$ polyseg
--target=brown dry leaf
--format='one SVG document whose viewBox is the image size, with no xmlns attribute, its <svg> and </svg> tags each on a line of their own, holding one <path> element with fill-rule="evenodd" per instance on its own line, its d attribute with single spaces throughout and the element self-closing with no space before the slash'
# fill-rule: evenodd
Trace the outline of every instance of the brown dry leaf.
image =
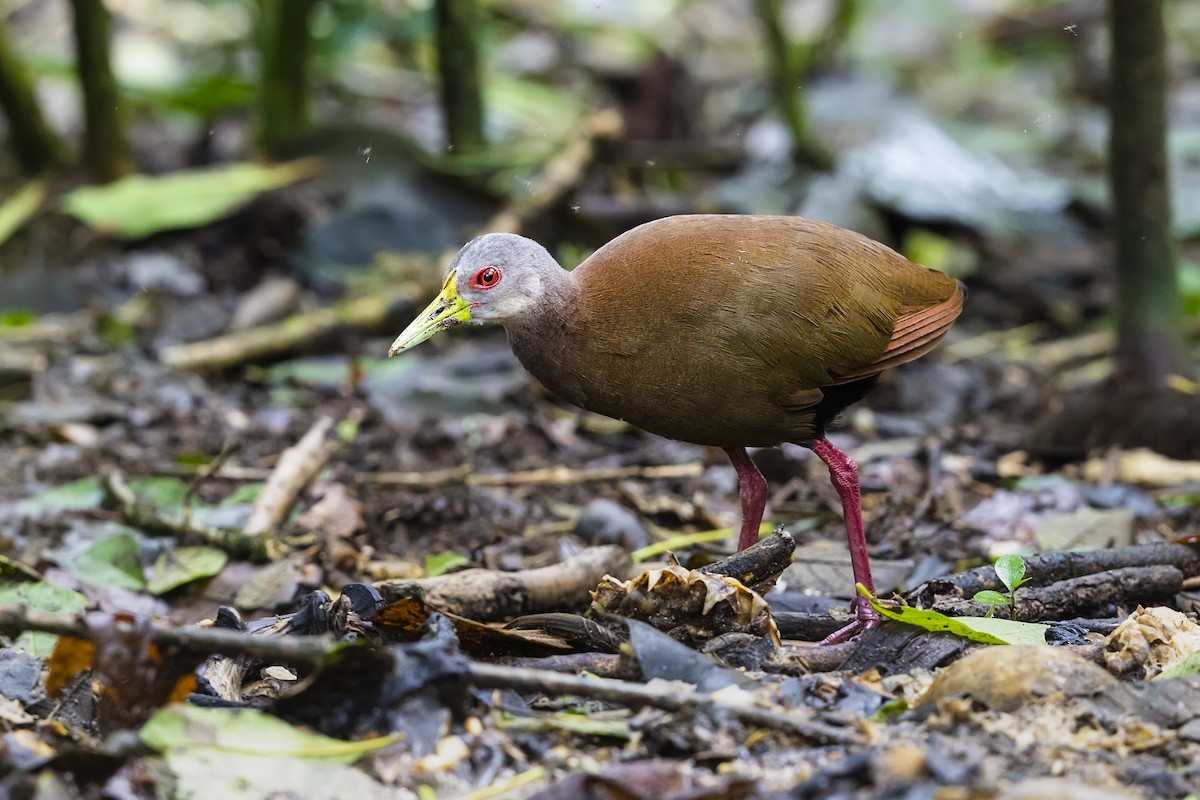
<svg viewBox="0 0 1200 800">
<path fill-rule="evenodd" d="M 71 637 L 63 636 L 58 639 L 47 663 L 48 669 L 44 684 L 47 695 L 51 697 L 58 697 L 62 691 L 76 676 L 92 667 L 95 649 L 90 641 Z"/>
<path fill-rule="evenodd" d="M 347 538 L 362 528 L 364 524 L 362 513 L 363 505 L 343 483 L 331 483 L 324 486 L 319 500 L 299 517 L 298 524 L 307 531 L 320 532 L 330 537 Z"/>
<path fill-rule="evenodd" d="M 1106 670 L 1064 649 L 1029 645 L 986 647 L 972 652 L 940 671 L 918 704 L 922 706 L 965 695 L 990 709 L 1001 711 L 1013 711 L 1027 705 L 1062 700 L 1067 697 L 1095 694 L 1118 682 Z"/>
<path fill-rule="evenodd" d="M 1193 482 L 1200 482 L 1200 461 L 1180 461 L 1168 458 L 1146 448 L 1139 448 L 1119 453 L 1115 457 L 1115 471 L 1108 455 L 1090 459 L 1083 467 L 1084 476 L 1090 481 L 1097 481 L 1108 478 L 1127 483 L 1139 484 L 1145 486 L 1176 486 Z"/>
<path fill-rule="evenodd" d="M 778 642 L 776 625 L 763 598 L 734 578 L 681 567 L 672 557 L 672 563 L 664 568 L 649 570 L 626 582 L 606 575 L 592 594 L 592 612 L 611 613 L 646 622 L 655 628 L 684 638 L 693 643 L 703 642 L 723 634 L 736 632 L 769 637 Z"/>
<path fill-rule="evenodd" d="M 1165 607 L 1139 608 L 1111 633 L 1105 643 L 1105 662 L 1110 670 L 1119 675 L 1139 670 L 1143 678 L 1151 678 L 1188 658 L 1200 650 L 1200 627 L 1180 612 Z"/>
<path fill-rule="evenodd" d="M 540 631 L 498 628 L 436 608 L 426 603 L 420 591 L 396 597 L 371 617 L 371 624 L 386 629 L 402 641 L 414 641 L 423 637 L 425 623 L 433 613 L 441 613 L 452 621 L 464 652 L 473 655 L 510 655 L 536 657 L 564 653 L 572 648 L 560 638 Z"/>
</svg>

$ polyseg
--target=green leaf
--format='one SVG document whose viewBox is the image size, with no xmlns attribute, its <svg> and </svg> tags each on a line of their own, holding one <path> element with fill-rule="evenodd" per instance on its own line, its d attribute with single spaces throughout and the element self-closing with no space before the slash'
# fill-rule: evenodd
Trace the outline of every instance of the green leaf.
<svg viewBox="0 0 1200 800">
<path fill-rule="evenodd" d="M 187 488 L 187 484 L 177 478 L 169 477 L 148 477 L 129 480 L 128 485 L 138 499 L 161 510 L 178 510 L 182 507 Z"/>
<path fill-rule="evenodd" d="M 18 503 L 18 513 L 31 516 L 46 512 L 73 510 L 89 510 L 98 508 L 104 496 L 98 478 L 92 477 L 79 480 L 53 488 Z"/>
<path fill-rule="evenodd" d="M 1010 604 L 1010 600 L 1007 595 L 991 590 L 984 590 L 975 594 L 972 599 L 976 602 L 991 606 L 1002 605 L 1006 606 Z"/>
<path fill-rule="evenodd" d="M 426 556 L 424 563 L 425 574 L 429 577 L 435 577 L 446 573 L 453 569 L 469 564 L 469 559 L 456 552 L 450 551 Z"/>
<path fill-rule="evenodd" d="M 54 613 L 74 614 L 87 608 L 87 600 L 77 592 L 50 584 L 44 581 L 10 581 L 0 583 L 0 606 L 24 605 L 31 609 Z M 24 651 L 39 657 L 45 657 L 49 655 L 58 639 L 57 635 L 41 632 L 26 632 L 19 635 L 11 645 L 15 649 Z"/>
<path fill-rule="evenodd" d="M 165 549 L 159 555 L 151 571 L 146 587 L 149 592 L 155 595 L 160 595 L 191 582 L 217 575 L 228 562 L 228 555 L 218 548 L 202 546 Z"/>
<path fill-rule="evenodd" d="M 257 194 L 293 183 L 317 173 L 317 161 L 302 160 L 272 166 L 246 163 L 238 163 L 205 170 L 183 170 L 157 177 L 134 175 L 100 186 L 87 186 L 75 190 L 62 197 L 62 209 L 100 233 L 127 239 L 140 239 L 161 231 L 202 226 L 223 218 Z"/>
<path fill-rule="evenodd" d="M 37 314 L 29 309 L 19 308 L 9 308 L 7 309 L 0 309 L 0 328 L 10 329 L 15 328 L 22 328 L 33 324 L 37 319 Z"/>
<path fill-rule="evenodd" d="M 237 488 L 217 505 L 221 507 L 225 507 L 248 504 L 255 502 L 265 486 L 263 482 L 242 485 Z"/>
<path fill-rule="evenodd" d="M 1195 651 L 1182 660 L 1174 664 L 1156 676 L 1155 675 L 1154 680 L 1182 677 L 1200 672 L 1200 651 Z"/>
<path fill-rule="evenodd" d="M 139 735 L 145 745 L 160 752 L 183 748 L 216 750 L 254 756 L 290 756 L 348 764 L 353 763 L 366 754 L 401 740 L 403 733 L 352 742 L 344 741 L 304 731 L 268 714 L 252 709 L 226 709 L 206 708 L 182 704 L 171 704 L 157 711 L 143 726 Z"/>
<path fill-rule="evenodd" d="M 141 560 L 139 539 L 131 532 L 121 532 L 96 542 L 76 559 L 73 566 L 73 572 L 80 581 L 97 586 L 112 586 L 141 592 L 146 587 Z"/>
<path fill-rule="evenodd" d="M 997 560 L 994 566 L 998 579 L 1012 592 L 1026 581 L 1021 580 L 1025 574 L 1026 566 L 1024 561 L 1020 556 L 1013 554 L 1006 554 Z"/>
<path fill-rule="evenodd" d="M 905 607 L 896 609 L 883 605 L 859 583 L 856 588 L 880 614 L 886 618 L 912 625 L 934 632 L 945 632 L 973 641 L 985 644 L 1036 644 L 1045 645 L 1045 633 L 1050 626 L 984 617 L 951 617 L 938 612 Z"/>
<path fill-rule="evenodd" d="M 39 210 L 46 196 L 46 189 L 44 183 L 40 181 L 32 181 L 24 185 L 5 200 L 0 206 L 0 245 L 2 245 Z"/>
</svg>

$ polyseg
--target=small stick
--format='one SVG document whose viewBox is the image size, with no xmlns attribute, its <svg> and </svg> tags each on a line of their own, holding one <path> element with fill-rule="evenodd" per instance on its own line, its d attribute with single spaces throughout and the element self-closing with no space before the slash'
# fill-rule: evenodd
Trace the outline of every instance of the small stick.
<svg viewBox="0 0 1200 800">
<path fill-rule="evenodd" d="M 555 695 L 572 695 L 592 698 L 620 706 L 633 707 L 647 706 L 664 710 L 691 713 L 707 712 L 717 717 L 731 717 L 745 724 L 799 735 L 819 742 L 835 744 L 851 744 L 860 741 L 860 736 L 852 729 L 836 727 L 801 716 L 795 710 L 776 705 L 748 705 L 746 695 L 727 697 L 719 693 L 700 693 L 694 686 L 678 681 L 656 681 L 644 684 L 608 678 L 591 678 L 523 667 L 478 663 L 471 663 L 469 674 L 476 686 L 483 688 L 506 689 Z"/>
<path fill-rule="evenodd" d="M 317 474 L 336 448 L 336 443 L 326 437 L 335 424 L 333 418 L 326 415 L 319 418 L 297 444 L 285 450 L 254 505 L 244 529 L 246 535 L 270 539 L 296 501 L 301 491 Z"/>
<path fill-rule="evenodd" d="M 215 459 L 209 464 L 203 466 L 197 472 L 186 488 L 183 498 L 183 505 L 189 509 L 195 495 L 214 474 L 222 469 L 230 456 L 240 448 L 240 443 L 235 439 L 227 439 Z"/>
<path fill-rule="evenodd" d="M 399 472 L 363 473 L 359 477 L 362 481 L 385 486 L 402 486 L 428 488 L 459 484 L 474 486 L 564 485 L 596 481 L 615 481 L 633 478 L 642 479 L 698 477 L 703 474 L 703 465 L 699 461 L 676 465 L 572 469 L 560 466 L 532 470 L 497 473 L 473 474 L 467 466 L 427 472 Z"/>
</svg>

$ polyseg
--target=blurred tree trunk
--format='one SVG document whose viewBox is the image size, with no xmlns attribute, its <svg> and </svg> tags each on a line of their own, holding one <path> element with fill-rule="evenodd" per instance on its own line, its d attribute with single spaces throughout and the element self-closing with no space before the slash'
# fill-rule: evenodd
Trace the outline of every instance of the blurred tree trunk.
<svg viewBox="0 0 1200 800">
<path fill-rule="evenodd" d="M 85 116 L 84 161 L 95 178 L 101 181 L 111 181 L 132 171 L 133 162 L 126 135 L 118 87 L 110 65 L 110 14 L 102 0 L 71 0 L 74 16 L 74 27 L 78 76 L 82 89 Z"/>
<path fill-rule="evenodd" d="M 260 98 L 258 141 L 263 151 L 272 152 L 282 142 L 307 128 L 309 124 L 309 69 L 312 41 L 310 26 L 311 12 L 317 0 L 259 0 Z"/>
<path fill-rule="evenodd" d="M 755 0 L 768 51 L 769 80 L 776 106 L 792 136 L 792 155 L 794 162 L 825 171 L 833 166 L 833 157 L 813 138 L 802 88 L 814 67 L 834 57 L 839 47 L 849 35 L 857 21 L 860 9 L 859 0 L 838 0 L 826 30 L 819 36 L 809 42 L 791 42 L 787 34 L 784 16 L 785 0 Z"/>
<path fill-rule="evenodd" d="M 1145 387 L 1163 386 L 1168 375 L 1182 368 L 1181 308 L 1176 267 L 1166 147 L 1166 63 L 1162 0 L 1109 0 L 1111 52 L 1109 103 L 1111 124 L 1109 162 L 1116 256 L 1117 380 Z"/>
<path fill-rule="evenodd" d="M 9 139 L 21 168 L 29 174 L 37 174 L 64 161 L 65 157 L 61 142 L 45 121 L 27 72 L 8 40 L 2 21 L 0 21 L 0 108 L 7 118 Z"/>
<path fill-rule="evenodd" d="M 469 152 L 481 149 L 485 143 L 480 68 L 480 41 L 482 17 L 479 0 L 435 0 L 435 18 L 439 76 L 447 144 L 453 152 Z"/>
</svg>

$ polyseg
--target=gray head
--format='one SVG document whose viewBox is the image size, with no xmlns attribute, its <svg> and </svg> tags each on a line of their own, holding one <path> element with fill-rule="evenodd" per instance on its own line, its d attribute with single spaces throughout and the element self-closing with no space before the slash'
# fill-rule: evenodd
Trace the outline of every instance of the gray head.
<svg viewBox="0 0 1200 800">
<path fill-rule="evenodd" d="M 396 339 L 389 350 L 389 355 L 395 355 L 424 341 L 440 331 L 464 323 L 505 322 L 535 313 L 559 287 L 567 274 L 544 247 L 530 239 L 510 233 L 489 233 L 471 240 L 458 253 L 447 271 L 440 294 Z"/>
</svg>

